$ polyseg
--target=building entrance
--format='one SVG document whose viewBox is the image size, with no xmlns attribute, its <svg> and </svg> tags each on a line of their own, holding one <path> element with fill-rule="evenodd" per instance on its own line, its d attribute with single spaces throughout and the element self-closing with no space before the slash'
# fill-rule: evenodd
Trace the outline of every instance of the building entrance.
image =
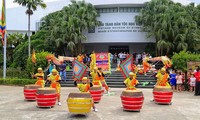
<svg viewBox="0 0 200 120">
<path fill-rule="evenodd" d="M 109 46 L 109 52 L 113 54 L 117 53 L 118 54 L 121 52 L 125 53 L 123 52 L 129 53 L 129 46 Z"/>
</svg>

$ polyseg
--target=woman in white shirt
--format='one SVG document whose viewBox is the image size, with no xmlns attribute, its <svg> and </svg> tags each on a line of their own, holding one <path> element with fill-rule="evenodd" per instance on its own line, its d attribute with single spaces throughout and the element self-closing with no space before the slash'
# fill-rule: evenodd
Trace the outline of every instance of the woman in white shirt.
<svg viewBox="0 0 200 120">
<path fill-rule="evenodd" d="M 190 80 L 189 85 L 190 83 L 190 92 L 193 92 L 193 89 L 195 91 L 196 77 L 195 79 L 194 74 L 191 74 L 191 76 L 189 80 Z"/>
</svg>

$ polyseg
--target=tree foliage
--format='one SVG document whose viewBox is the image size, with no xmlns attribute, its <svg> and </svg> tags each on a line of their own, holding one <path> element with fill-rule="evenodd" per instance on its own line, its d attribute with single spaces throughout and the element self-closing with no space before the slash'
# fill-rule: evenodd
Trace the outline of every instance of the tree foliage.
<svg viewBox="0 0 200 120">
<path fill-rule="evenodd" d="M 82 41 L 87 40 L 86 36 L 83 33 L 84 30 L 87 30 L 92 27 L 97 26 L 99 22 L 97 20 L 98 14 L 94 6 L 91 4 L 84 1 L 78 1 L 72 0 L 70 5 L 65 7 L 61 10 L 50 14 L 46 16 L 42 19 L 42 23 L 41 30 L 45 31 L 46 29 L 46 33 L 45 44 L 51 46 L 55 51 L 61 55 L 66 55 L 66 51 L 68 50 L 70 51 L 72 55 L 77 55 L 77 54 L 82 52 Z"/>
<path fill-rule="evenodd" d="M 175 69 L 181 70 L 185 72 L 186 70 L 187 72 L 187 62 L 194 61 L 200 61 L 200 54 L 191 53 L 191 52 L 182 51 L 179 53 L 175 53 L 172 57 L 173 65 Z"/>
<path fill-rule="evenodd" d="M 194 4 L 195 3 L 188 4 L 190 5 L 184 6 L 179 3 L 174 3 L 173 1 L 169 0 L 152 0 L 149 2 L 145 3 L 145 7 L 141 10 L 140 15 L 136 17 L 137 24 L 138 23 L 142 25 L 144 30 L 148 30 L 148 37 L 154 36 L 156 40 L 157 54 L 157 55 L 161 55 L 172 54 L 174 51 L 177 52 L 184 50 L 200 52 L 199 46 L 200 42 L 200 10 L 200 6 L 199 4 L 196 8 Z"/>
<path fill-rule="evenodd" d="M 48 65 L 48 61 L 47 63 L 46 57 L 48 54 L 52 54 L 51 53 L 43 51 L 41 52 L 37 52 L 36 50 L 36 62 L 35 66 L 32 62 L 31 58 L 28 58 L 27 61 L 26 70 L 29 75 L 30 75 L 30 72 L 32 72 L 36 73 L 37 72 L 37 68 L 41 67 L 42 69 L 43 67 L 43 71 Z"/>
</svg>

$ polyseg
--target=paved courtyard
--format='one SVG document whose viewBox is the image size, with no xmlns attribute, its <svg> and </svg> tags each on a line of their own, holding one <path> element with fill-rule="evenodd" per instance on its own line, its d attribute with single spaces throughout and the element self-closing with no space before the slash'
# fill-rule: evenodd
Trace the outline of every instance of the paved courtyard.
<svg viewBox="0 0 200 120">
<path fill-rule="evenodd" d="M 150 101 L 152 98 L 152 89 L 140 89 L 143 91 L 145 98 L 143 108 L 140 112 L 130 112 L 124 111 L 121 107 L 120 95 L 122 90 L 125 90 L 121 88 L 112 88 L 111 91 L 117 93 L 113 96 L 108 96 L 104 95 L 100 103 L 95 105 L 99 111 L 95 112 L 92 111 L 88 114 L 86 116 L 82 115 L 74 115 L 69 113 L 66 101 L 67 97 L 70 92 L 78 92 L 77 88 L 69 88 L 63 87 L 61 97 L 62 106 L 56 105 L 53 109 L 39 108 L 36 107 L 36 102 L 32 102 L 24 101 L 23 91 L 23 87 L 9 86 L 0 86 L 0 119 L 3 120 L 85 120 L 83 119 L 92 120 L 200 120 L 200 97 L 193 96 L 193 93 L 185 92 L 177 93 L 176 91 L 174 94 L 173 101 L 173 105 L 158 105 Z"/>
</svg>

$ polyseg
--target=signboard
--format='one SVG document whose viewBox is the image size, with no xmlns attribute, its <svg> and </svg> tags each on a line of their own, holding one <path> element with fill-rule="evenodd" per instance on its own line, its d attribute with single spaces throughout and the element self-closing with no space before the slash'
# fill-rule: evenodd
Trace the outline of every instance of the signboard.
<svg viewBox="0 0 200 120">
<path fill-rule="evenodd" d="M 108 53 L 96 53 L 96 67 L 101 68 L 102 68 L 103 71 L 107 73 L 110 73 L 111 68 L 110 63 L 110 54 Z"/>
<path fill-rule="evenodd" d="M 140 25 L 136 24 L 135 19 L 135 17 L 140 13 L 126 13 L 119 12 L 115 13 L 101 13 L 99 18 L 97 19 L 101 22 L 99 26 L 93 28 L 88 31 L 85 31 L 84 34 L 86 35 L 87 39 L 88 40 L 83 42 L 87 43 L 148 43 L 155 42 L 155 39 L 153 38 L 147 38 L 147 32 L 142 30 Z"/>
<path fill-rule="evenodd" d="M 200 66 L 200 60 L 199 62 L 191 61 L 192 62 L 187 62 L 187 70 L 191 69 L 194 70 L 196 69 L 196 66 Z"/>
</svg>

